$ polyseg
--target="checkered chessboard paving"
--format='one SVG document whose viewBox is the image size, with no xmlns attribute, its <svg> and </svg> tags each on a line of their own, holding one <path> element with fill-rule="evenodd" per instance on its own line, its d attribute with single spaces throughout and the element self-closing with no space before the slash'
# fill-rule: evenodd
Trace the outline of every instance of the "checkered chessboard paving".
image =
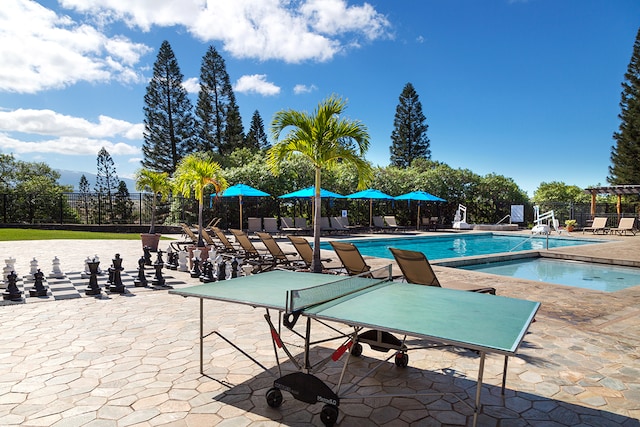
<svg viewBox="0 0 640 427">
<path fill-rule="evenodd" d="M 79 272 L 64 273 L 64 277 L 60 278 L 45 277 L 43 284 L 47 289 L 47 295 L 39 297 L 30 296 L 30 291 L 34 286 L 34 280 L 26 280 L 21 276 L 16 283 L 22 294 L 22 301 L 13 301 L 0 299 L 0 305 L 18 304 L 62 300 L 80 298 L 96 298 L 96 296 L 86 295 L 85 291 L 89 285 L 89 278 L 87 273 Z M 121 279 L 125 289 L 125 295 L 135 295 L 141 293 L 189 286 L 183 281 L 165 273 L 171 271 L 163 270 L 164 286 L 153 286 L 152 282 L 155 276 L 155 269 L 145 269 L 145 275 L 147 279 L 147 287 L 135 286 L 134 281 L 138 276 L 138 270 L 127 270 L 121 271 Z M 112 298 L 122 295 L 118 293 L 110 292 L 108 283 L 109 275 L 105 270 L 97 276 L 102 298 Z M 1 291 L 6 292 L 6 283 Z M 178 273 L 177 276 L 188 273 Z"/>
</svg>

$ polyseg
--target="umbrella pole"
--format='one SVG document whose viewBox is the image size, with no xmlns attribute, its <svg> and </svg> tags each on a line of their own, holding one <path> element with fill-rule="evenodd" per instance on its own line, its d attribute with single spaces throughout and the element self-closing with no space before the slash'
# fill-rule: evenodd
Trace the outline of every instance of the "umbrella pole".
<svg viewBox="0 0 640 427">
<path fill-rule="evenodd" d="M 240 195 L 239 198 L 239 202 L 240 220 L 239 229 L 241 230 L 243 229 L 242 225 L 243 221 L 243 208 L 242 199 L 242 195 Z"/>
<path fill-rule="evenodd" d="M 372 203 L 373 199 L 370 199 L 370 217 L 369 226 L 371 229 L 372 225 Z"/>
<path fill-rule="evenodd" d="M 416 229 L 419 230 L 420 228 L 420 202 L 418 202 L 418 208 L 417 213 L 418 211 L 417 218 Z"/>
</svg>

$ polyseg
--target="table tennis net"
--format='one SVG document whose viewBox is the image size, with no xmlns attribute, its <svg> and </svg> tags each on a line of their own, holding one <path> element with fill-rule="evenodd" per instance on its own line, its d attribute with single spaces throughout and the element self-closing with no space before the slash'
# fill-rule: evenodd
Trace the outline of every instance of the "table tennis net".
<svg viewBox="0 0 640 427">
<path fill-rule="evenodd" d="M 312 287 L 294 290 L 289 291 L 287 306 L 287 313 L 293 313 L 346 296 L 366 289 L 391 280 L 391 265 L 354 276 L 337 276 L 335 281 Z"/>
</svg>

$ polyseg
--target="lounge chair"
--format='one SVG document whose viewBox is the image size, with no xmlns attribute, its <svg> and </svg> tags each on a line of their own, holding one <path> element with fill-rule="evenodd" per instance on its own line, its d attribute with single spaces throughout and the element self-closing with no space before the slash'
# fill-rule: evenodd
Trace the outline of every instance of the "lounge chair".
<svg viewBox="0 0 640 427">
<path fill-rule="evenodd" d="M 276 265 L 276 260 L 266 253 L 261 253 L 253 244 L 246 233 L 244 231 L 237 229 L 229 229 L 242 249 L 245 258 L 245 262 L 252 264 L 255 267 L 254 272 L 264 271 L 272 269 Z"/>
<path fill-rule="evenodd" d="M 247 232 L 250 233 L 255 232 L 259 232 L 263 230 L 262 225 L 262 220 L 261 218 L 253 217 L 249 217 L 248 220 L 248 225 Z"/>
<path fill-rule="evenodd" d="M 281 225 L 280 229 L 282 233 L 290 233 L 297 234 L 302 232 L 306 230 L 295 226 L 294 219 L 291 217 L 281 217 L 280 219 Z"/>
<path fill-rule="evenodd" d="M 280 232 L 277 222 L 277 218 L 271 217 L 264 217 L 263 220 L 264 232 L 272 234 L 279 234 Z"/>
<path fill-rule="evenodd" d="M 330 225 L 329 217 L 321 217 L 320 220 L 320 232 L 323 233 L 331 233 L 337 230 Z"/>
<path fill-rule="evenodd" d="M 307 221 L 304 217 L 295 217 L 294 220 L 294 227 L 298 229 L 302 232 L 307 232 L 311 231 L 311 227 L 308 226 Z"/>
<path fill-rule="evenodd" d="M 305 267 L 310 269 L 312 267 L 313 255 L 313 249 L 309 243 L 308 240 L 303 237 L 297 236 L 293 236 L 289 235 L 288 238 L 291 242 L 298 253 Z M 328 268 L 322 265 L 322 270 L 325 272 L 335 272 L 336 268 Z M 327 262 L 331 262 L 333 260 L 329 258 L 320 259 L 321 263 Z M 342 267 L 338 268 L 342 270 Z"/>
<path fill-rule="evenodd" d="M 348 217 L 331 217 L 331 224 L 337 232 L 341 232 L 347 234 L 357 230 L 361 227 L 357 226 L 350 226 Z"/>
<path fill-rule="evenodd" d="M 344 267 L 348 275 L 359 275 L 371 271 L 371 267 L 368 265 L 355 245 L 351 243 L 340 242 L 336 241 L 330 241 L 330 243 Z M 388 272 L 379 271 L 385 275 L 378 278 L 389 277 Z M 373 274 L 364 276 L 368 277 L 377 277 Z"/>
<path fill-rule="evenodd" d="M 197 244 L 198 240 L 197 236 L 191 228 L 185 223 L 180 223 L 182 231 L 181 241 L 174 241 L 170 243 L 170 245 L 174 251 L 178 252 L 185 249 L 189 246 L 193 246 Z"/>
<path fill-rule="evenodd" d="M 206 226 L 205 228 L 208 229 L 212 229 L 210 228 L 215 227 L 218 225 L 222 218 L 217 217 L 213 217 Z"/>
<path fill-rule="evenodd" d="M 602 232 L 602 234 L 606 234 L 609 232 L 609 228 L 606 225 L 608 217 L 595 217 L 591 226 L 590 227 L 586 227 L 582 229 L 583 233 L 586 231 L 592 231 L 594 235 L 595 234 Z"/>
<path fill-rule="evenodd" d="M 225 252 L 232 253 L 237 253 L 241 252 L 239 248 L 231 243 L 226 236 L 222 230 L 216 227 L 211 228 L 217 239 L 221 242 L 222 246 L 220 246 L 221 250 Z"/>
<path fill-rule="evenodd" d="M 294 268 L 305 265 L 299 260 L 295 260 L 289 259 L 289 256 L 295 256 L 298 252 L 284 252 L 278 243 L 271 234 L 264 232 L 256 232 L 257 235 L 263 243 L 273 259 L 274 259 L 276 266 L 281 266 L 289 268 L 289 267 Z"/>
<path fill-rule="evenodd" d="M 384 221 L 391 230 L 404 231 L 408 230 L 410 227 L 398 225 L 395 216 L 385 216 L 383 217 Z"/>
<path fill-rule="evenodd" d="M 631 217 L 626 218 L 622 218 L 620 219 L 618 227 L 613 228 L 609 229 L 609 233 L 615 233 L 619 235 L 627 234 L 627 232 L 633 233 L 634 237 L 638 230 L 637 230 L 635 226 L 635 218 Z"/>
<path fill-rule="evenodd" d="M 406 281 L 410 283 L 467 291 L 483 293 L 487 293 L 495 295 L 496 291 L 494 287 L 484 287 L 464 282 L 448 282 L 443 285 L 439 281 L 428 260 L 422 252 L 402 250 L 395 248 L 389 248 L 402 272 Z"/>
<path fill-rule="evenodd" d="M 374 216 L 372 217 L 373 225 L 373 230 L 376 231 L 392 231 L 392 229 L 386 225 L 383 217 L 381 216 Z"/>
</svg>

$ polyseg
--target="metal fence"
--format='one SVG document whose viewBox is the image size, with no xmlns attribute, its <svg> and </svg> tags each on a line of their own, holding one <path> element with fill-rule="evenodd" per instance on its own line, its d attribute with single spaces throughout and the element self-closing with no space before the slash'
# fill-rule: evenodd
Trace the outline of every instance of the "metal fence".
<svg viewBox="0 0 640 427">
<path fill-rule="evenodd" d="M 152 205 L 152 195 L 148 193 L 131 193 L 127 198 L 115 194 L 83 193 L 32 194 L 0 193 L 0 224 L 80 224 L 97 225 L 118 224 L 147 225 L 151 223 Z M 305 200 L 283 202 L 273 197 L 243 198 L 244 228 L 248 217 L 312 216 L 311 203 Z M 198 220 L 198 204 L 196 200 L 175 196 L 163 201 L 157 199 L 156 216 L 156 225 L 174 225 L 180 223 L 196 224 Z M 239 228 L 239 202 L 237 198 L 211 198 L 206 193 L 203 219 L 205 223 L 215 217 L 221 218 L 221 226 L 225 228 Z M 541 204 L 540 212 L 552 210 L 562 226 L 567 219 L 576 219 L 579 227 L 589 226 L 592 219 L 589 202 L 579 204 L 554 202 Z M 323 215 L 329 216 L 340 215 L 341 210 L 348 209 L 350 220 L 363 224 L 368 223 L 369 213 L 369 204 L 345 200 L 323 200 Z M 417 202 L 392 202 L 374 204 L 374 215 L 395 213 L 403 224 L 416 224 Z M 494 224 L 510 212 L 510 205 L 498 206 L 468 206 L 470 222 Z M 439 203 L 423 207 L 421 212 L 423 217 L 440 216 L 442 226 L 449 224 L 453 219 L 457 203 Z M 607 216 L 609 226 L 617 225 L 619 220 L 616 203 L 597 203 L 595 216 Z M 621 217 L 638 217 L 640 202 L 634 202 L 621 205 Z M 528 206 L 525 210 L 525 226 L 533 222 L 533 211 Z"/>
</svg>

